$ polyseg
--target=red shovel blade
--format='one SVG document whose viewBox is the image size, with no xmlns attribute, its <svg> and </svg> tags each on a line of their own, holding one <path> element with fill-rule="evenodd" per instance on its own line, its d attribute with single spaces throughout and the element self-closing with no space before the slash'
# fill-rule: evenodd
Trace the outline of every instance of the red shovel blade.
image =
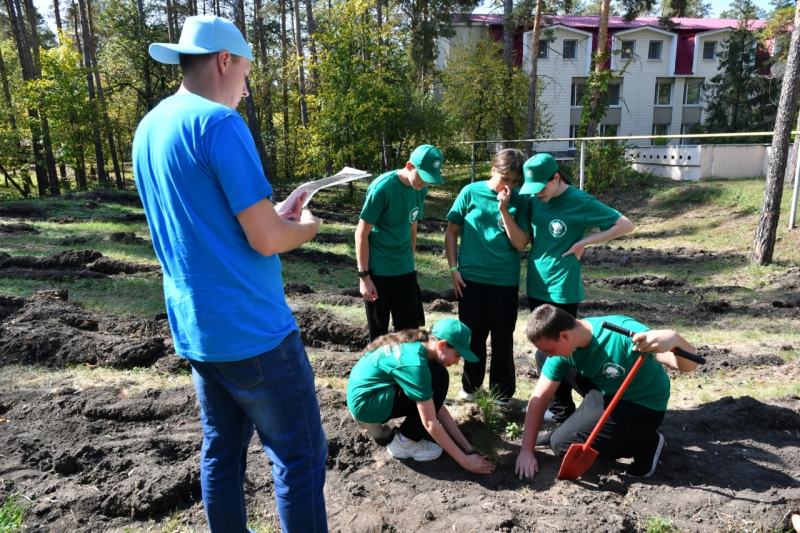
<svg viewBox="0 0 800 533">
<path fill-rule="evenodd" d="M 572 444 L 565 455 L 557 477 L 559 479 L 575 480 L 583 475 L 592 465 L 598 456 L 598 452 L 590 447 L 588 447 L 584 444 Z"/>
</svg>

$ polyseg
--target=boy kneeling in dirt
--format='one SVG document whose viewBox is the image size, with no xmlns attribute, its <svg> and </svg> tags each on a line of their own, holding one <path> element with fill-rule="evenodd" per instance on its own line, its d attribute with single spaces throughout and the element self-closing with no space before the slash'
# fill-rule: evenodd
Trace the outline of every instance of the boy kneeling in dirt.
<svg viewBox="0 0 800 533">
<path fill-rule="evenodd" d="M 449 385 L 448 367 L 459 362 L 461 358 L 475 363 L 478 359 L 469 348 L 471 330 L 457 319 L 443 319 L 435 323 L 430 331 L 408 330 L 382 336 L 367 346 L 366 353 L 351 371 L 348 385 L 347 404 L 356 422 L 375 439 L 387 439 L 393 431 L 384 424 L 393 418 L 406 417 L 387 449 L 389 454 L 399 459 L 410 458 L 419 461 L 429 461 L 439 457 L 443 449 L 464 468 L 474 473 L 488 474 L 494 471 L 495 465 L 477 453 L 461 432 L 444 404 Z"/>
<path fill-rule="evenodd" d="M 673 330 L 651 330 L 633 319 L 622 316 L 595 317 L 578 320 L 568 313 L 550 305 L 541 305 L 533 311 L 527 324 L 526 335 L 541 353 L 536 362 L 540 377 L 528 405 L 525 422 L 523 439 L 515 470 L 519 477 L 533 479 L 538 470 L 538 463 L 534 456 L 534 446 L 550 446 L 557 457 L 562 459 L 571 445 L 584 443 L 642 352 L 646 353 L 645 360 L 592 444 L 602 461 L 633 457 L 634 461 L 627 470 L 628 476 L 649 477 L 654 473 L 664 442 L 664 436 L 656 431 L 662 422 L 670 394 L 670 382 L 664 366 L 685 372 L 693 371 L 698 364 L 673 354 L 670 350 L 677 347 L 693 353 L 693 347 Z M 545 411 L 556 392 L 565 382 L 584 398 L 579 408 L 552 432 L 538 435 Z M 631 338 L 601 327 L 603 320 L 637 333 Z"/>
</svg>

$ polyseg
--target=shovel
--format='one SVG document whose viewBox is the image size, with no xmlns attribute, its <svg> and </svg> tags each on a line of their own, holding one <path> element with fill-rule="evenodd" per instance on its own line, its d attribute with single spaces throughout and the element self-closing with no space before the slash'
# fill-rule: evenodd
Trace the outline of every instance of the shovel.
<svg viewBox="0 0 800 533">
<path fill-rule="evenodd" d="M 623 395 L 628 386 L 644 361 L 644 352 L 639 357 L 603 414 L 592 432 L 584 444 L 572 444 L 565 455 L 557 477 L 559 479 L 575 480 L 584 474 L 592 465 L 598 456 L 598 452 L 590 447 L 592 443 L 615 407 Z M 702 357 L 696 355 L 679 348 L 673 348 L 672 353 L 700 364 L 704 364 L 706 360 Z M 602 327 L 629 337 L 633 336 L 634 332 L 613 324 L 603 321 Z"/>
</svg>

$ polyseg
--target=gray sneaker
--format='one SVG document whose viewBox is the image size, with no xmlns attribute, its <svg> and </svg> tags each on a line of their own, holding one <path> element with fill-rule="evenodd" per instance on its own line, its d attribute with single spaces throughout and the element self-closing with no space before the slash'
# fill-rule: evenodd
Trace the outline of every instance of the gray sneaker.
<svg viewBox="0 0 800 533">
<path fill-rule="evenodd" d="M 388 453 L 393 457 L 400 459 L 411 458 L 417 461 L 429 461 L 438 458 L 442 453 L 442 449 L 438 444 L 423 439 L 419 441 L 408 440 L 404 442 L 400 439 L 399 431 L 387 448 Z"/>
<path fill-rule="evenodd" d="M 354 418 L 354 419 L 359 426 L 366 431 L 369 436 L 375 440 L 386 439 L 392 435 L 392 429 L 388 426 L 381 423 L 367 423 L 359 421 Z"/>
</svg>

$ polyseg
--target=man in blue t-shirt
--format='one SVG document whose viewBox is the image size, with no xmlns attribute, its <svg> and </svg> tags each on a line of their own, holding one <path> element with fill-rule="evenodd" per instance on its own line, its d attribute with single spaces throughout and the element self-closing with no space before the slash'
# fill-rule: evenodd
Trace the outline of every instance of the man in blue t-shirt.
<svg viewBox="0 0 800 533">
<path fill-rule="evenodd" d="M 271 201 L 272 189 L 264 175 L 251 134 L 236 108 L 247 92 L 246 77 L 251 70 L 252 52 L 237 28 L 230 22 L 214 16 L 187 17 L 179 44 L 151 44 L 150 56 L 163 63 L 181 65 L 184 80 L 177 93 L 161 102 L 140 123 L 133 142 L 133 164 L 136 183 L 145 208 L 153 244 L 163 270 L 164 296 L 177 353 L 190 362 L 200 407 L 204 438 L 201 454 L 201 490 L 211 532 L 247 533 L 243 484 L 248 446 L 255 429 L 272 463 L 278 511 L 283 531 L 327 531 L 323 491 L 327 448 L 314 387 L 314 377 L 293 316 L 285 301 L 279 254 L 302 245 L 315 235 L 321 222 L 298 202 L 285 219 L 279 216 Z"/>
</svg>

